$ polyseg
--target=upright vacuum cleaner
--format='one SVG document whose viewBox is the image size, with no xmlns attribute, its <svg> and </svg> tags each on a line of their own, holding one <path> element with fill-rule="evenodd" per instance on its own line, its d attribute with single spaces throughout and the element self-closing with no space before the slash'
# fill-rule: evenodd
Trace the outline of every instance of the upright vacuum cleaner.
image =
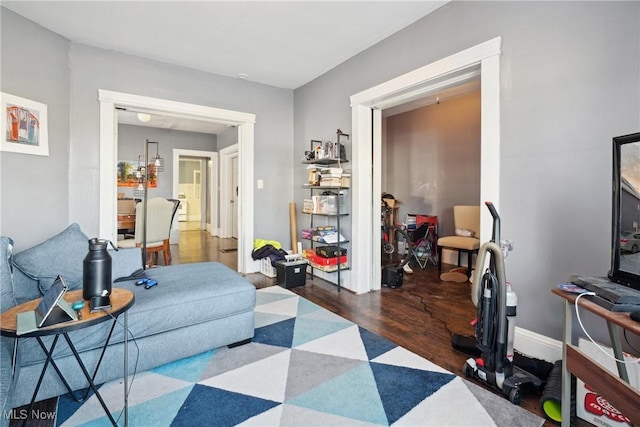
<svg viewBox="0 0 640 427">
<path fill-rule="evenodd" d="M 500 218 L 492 202 L 485 202 L 493 218 L 492 240 L 480 246 L 473 278 L 472 299 L 477 308 L 477 317 L 475 327 L 476 346 L 481 353 L 481 357 L 468 359 L 463 368 L 465 376 L 477 379 L 499 390 L 508 397 L 513 404 L 520 405 L 523 392 L 536 391 L 541 387 L 542 381 L 537 377 L 513 365 L 514 350 L 513 343 L 517 303 L 517 296 L 506 282 L 505 275 L 504 256 L 500 247 Z M 488 269 L 482 274 L 487 253 L 490 257 Z"/>
</svg>

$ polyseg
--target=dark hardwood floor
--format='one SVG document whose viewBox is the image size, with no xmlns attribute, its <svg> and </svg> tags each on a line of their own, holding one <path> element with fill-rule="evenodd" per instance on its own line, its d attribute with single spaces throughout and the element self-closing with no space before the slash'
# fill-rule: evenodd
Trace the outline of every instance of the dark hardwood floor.
<svg viewBox="0 0 640 427">
<path fill-rule="evenodd" d="M 339 293 L 336 286 L 318 278 L 307 279 L 306 285 L 290 289 L 295 293 L 413 352 L 458 375 L 463 376 L 462 367 L 469 356 L 452 348 L 451 334 L 473 335 L 473 330 L 470 322 L 475 316 L 476 310 L 471 301 L 469 283 L 441 282 L 436 267 L 430 265 L 423 270 L 414 268 L 414 274 L 405 274 L 402 287 L 395 289 L 383 288 L 379 291 L 358 295 L 344 289 Z M 182 231 L 179 245 L 172 245 L 172 264 L 177 264 L 207 261 L 219 261 L 232 268 L 237 269 L 237 252 L 233 250 L 236 243 L 234 239 L 213 238 L 207 233 L 196 230 Z M 524 396 L 521 406 L 543 418 L 539 403 L 540 394 L 530 394 Z M 246 277 L 259 288 L 275 285 L 275 280 L 258 273 Z M 484 386 L 488 390 L 504 397 L 501 393 Z M 546 421 L 544 426 L 554 426 L 552 422 Z"/>
</svg>

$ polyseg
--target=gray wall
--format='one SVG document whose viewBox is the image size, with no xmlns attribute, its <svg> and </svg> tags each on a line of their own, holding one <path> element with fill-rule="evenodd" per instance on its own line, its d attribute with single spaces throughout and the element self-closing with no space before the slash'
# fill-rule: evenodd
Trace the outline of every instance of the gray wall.
<svg viewBox="0 0 640 427">
<path fill-rule="evenodd" d="M 6 9 L 0 8 L 1 73 L 0 91 L 45 104 L 48 110 L 49 157 L 5 152 L 0 152 L 0 234 L 12 237 L 15 243 L 14 251 L 25 249 L 60 231 L 69 224 L 68 170 L 69 166 L 69 88 L 68 41 L 44 29 Z"/>
<path fill-rule="evenodd" d="M 150 197 L 158 197 L 173 198 L 173 149 L 187 149 L 217 152 L 216 135 L 139 126 L 119 124 L 118 129 L 118 160 L 137 160 L 138 155 L 144 155 L 145 140 L 158 141 L 158 153 L 165 160 L 164 171 L 158 174 L 158 187 L 154 189 L 149 189 Z M 132 197 L 133 189 L 129 188 L 118 187 L 118 192 L 125 192 L 126 197 Z M 154 158 L 156 154 L 156 144 L 149 144 L 149 158 Z"/>
<path fill-rule="evenodd" d="M 480 93 L 476 92 L 425 107 L 385 118 L 383 125 L 383 151 L 384 155 L 383 164 L 382 189 L 401 201 L 399 212 L 399 220 L 405 221 L 407 213 L 439 216 L 438 232 L 442 236 L 454 234 L 453 205 L 477 205 L 480 197 Z"/>
<path fill-rule="evenodd" d="M 218 136 L 218 150 L 221 150 L 230 146 L 238 143 L 238 128 L 230 128 L 222 132 Z"/>
<path fill-rule="evenodd" d="M 51 157 L 46 158 L 2 153 L 2 234 L 15 236 L 17 249 L 28 247 L 59 231 L 71 222 L 78 222 L 85 233 L 93 236 L 98 234 L 99 184 L 99 113 L 98 90 L 103 89 L 221 108 L 255 114 L 255 179 L 264 179 L 264 189 L 255 191 L 254 233 L 256 237 L 289 241 L 288 204 L 292 198 L 293 91 L 210 74 L 92 47 L 69 43 L 64 39 L 3 8 L 2 9 L 2 90 L 48 104 Z M 56 209 L 25 209 L 31 203 Z M 28 181 L 34 175 L 40 179 Z"/>
<path fill-rule="evenodd" d="M 255 178 L 265 180 L 265 189 L 255 191 L 255 236 L 287 241 L 289 233 L 287 217 L 292 175 L 292 91 L 260 85 L 236 79 L 223 77 L 82 45 L 72 44 L 70 50 L 71 70 L 71 154 L 70 217 L 76 218 L 83 228 L 96 233 L 98 229 L 98 217 L 93 213 L 98 210 L 99 134 L 99 104 L 97 100 L 98 88 L 251 113 L 256 114 L 255 137 Z"/>
<path fill-rule="evenodd" d="M 497 36 L 503 39 L 501 63 L 501 122 L 500 183 L 502 235 L 514 241 L 515 248 L 506 261 L 507 275 L 518 295 L 518 324 L 527 329 L 556 338 L 561 338 L 562 302 L 549 291 L 572 274 L 605 275 L 609 268 L 611 206 L 611 137 L 638 131 L 640 112 L 640 2 L 461 2 L 455 1 L 340 65 L 330 72 L 295 91 L 294 158 L 302 157 L 309 138 L 330 136 L 337 126 L 349 133 L 351 118 L 348 96 Z M 295 184 L 300 187 L 307 176 L 301 167 L 295 167 Z M 298 190 L 296 200 L 301 201 L 304 195 Z"/>
</svg>

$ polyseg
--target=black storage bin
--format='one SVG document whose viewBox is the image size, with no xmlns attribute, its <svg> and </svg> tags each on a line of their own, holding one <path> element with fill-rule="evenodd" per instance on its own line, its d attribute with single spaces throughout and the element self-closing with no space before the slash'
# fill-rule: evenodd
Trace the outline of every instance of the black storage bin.
<svg viewBox="0 0 640 427">
<path fill-rule="evenodd" d="M 320 246 L 316 247 L 316 254 L 322 257 L 327 258 L 331 258 L 339 256 L 346 256 L 347 252 L 346 248 L 341 248 L 337 246 L 333 245 L 327 246 Z"/>
<path fill-rule="evenodd" d="M 403 282 L 403 271 L 402 267 L 388 266 L 384 266 L 382 273 L 382 286 L 386 287 L 395 288 L 402 286 Z"/>
<path fill-rule="evenodd" d="M 307 260 L 299 260 L 297 261 L 292 261 L 288 262 L 284 261 L 277 261 L 275 264 L 277 276 L 277 284 L 287 289 L 299 286 L 304 286 L 306 283 L 306 272 Z"/>
</svg>

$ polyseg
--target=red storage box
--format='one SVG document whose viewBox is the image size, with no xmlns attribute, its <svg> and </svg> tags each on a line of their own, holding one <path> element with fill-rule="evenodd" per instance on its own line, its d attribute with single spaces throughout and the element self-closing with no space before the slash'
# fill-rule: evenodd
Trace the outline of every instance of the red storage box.
<svg viewBox="0 0 640 427">
<path fill-rule="evenodd" d="M 329 258 L 325 258 L 318 255 L 314 252 L 310 251 L 306 252 L 306 250 L 304 256 L 312 263 L 321 266 L 334 266 L 338 265 L 338 260 L 341 264 L 345 264 L 347 261 L 347 256 L 336 257 Z"/>
<path fill-rule="evenodd" d="M 309 260 L 315 264 L 323 266 L 330 266 L 337 265 L 338 263 L 338 257 L 326 258 L 319 256 L 316 254 Z M 341 265 L 347 262 L 347 255 L 339 257 L 339 261 Z"/>
<path fill-rule="evenodd" d="M 426 223 L 430 225 L 437 226 L 437 216 L 416 215 L 416 227 L 419 227 L 421 224 Z"/>
</svg>

